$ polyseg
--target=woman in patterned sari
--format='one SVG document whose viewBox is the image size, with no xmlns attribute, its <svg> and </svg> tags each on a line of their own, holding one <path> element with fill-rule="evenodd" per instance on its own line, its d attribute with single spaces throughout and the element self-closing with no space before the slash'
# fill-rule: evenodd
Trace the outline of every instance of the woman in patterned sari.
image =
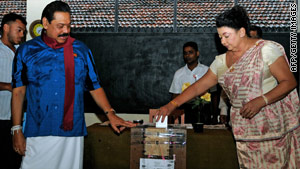
<svg viewBox="0 0 300 169">
<path fill-rule="evenodd" d="M 230 111 L 231 115 L 232 129 L 236 142 L 237 151 L 240 168 L 253 168 L 257 169 L 268 168 L 276 169 L 283 168 L 293 169 L 300 168 L 300 129 L 299 125 L 300 121 L 299 97 L 296 90 L 297 83 L 293 75 L 290 71 L 286 56 L 283 47 L 276 42 L 259 39 L 250 38 L 249 31 L 250 23 L 246 12 L 241 6 L 236 6 L 231 9 L 219 15 L 216 20 L 217 29 L 221 42 L 229 51 L 216 57 L 209 70 L 204 76 L 169 103 L 161 108 L 157 113 L 157 118 L 164 117 L 168 115 L 177 107 L 198 95 L 202 94 L 209 88 L 217 83 L 221 85 L 230 100 L 232 106 Z"/>
</svg>

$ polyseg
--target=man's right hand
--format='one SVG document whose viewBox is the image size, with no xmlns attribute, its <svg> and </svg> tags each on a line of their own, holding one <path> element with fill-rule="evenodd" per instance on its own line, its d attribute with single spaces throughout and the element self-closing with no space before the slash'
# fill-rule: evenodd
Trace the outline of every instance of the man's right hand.
<svg viewBox="0 0 300 169">
<path fill-rule="evenodd" d="M 24 136 L 21 130 L 17 130 L 19 131 L 14 131 L 13 140 L 13 147 L 14 151 L 21 155 L 25 156 L 26 146 L 26 141 Z"/>
</svg>

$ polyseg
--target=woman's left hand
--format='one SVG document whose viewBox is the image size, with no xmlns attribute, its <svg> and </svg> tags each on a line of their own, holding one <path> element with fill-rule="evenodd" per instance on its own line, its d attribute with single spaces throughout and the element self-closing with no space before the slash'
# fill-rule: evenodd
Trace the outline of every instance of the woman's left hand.
<svg viewBox="0 0 300 169">
<path fill-rule="evenodd" d="M 258 97 L 250 101 L 244 105 L 240 111 L 240 115 L 244 118 L 250 119 L 254 117 L 261 109 L 261 108 L 265 106 L 265 102 L 263 98 L 261 97 L 262 96 Z"/>
</svg>

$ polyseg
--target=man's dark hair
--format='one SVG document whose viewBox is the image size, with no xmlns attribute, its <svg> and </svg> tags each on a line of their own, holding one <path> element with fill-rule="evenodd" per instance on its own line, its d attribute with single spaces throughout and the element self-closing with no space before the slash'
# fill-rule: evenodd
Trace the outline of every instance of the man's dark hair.
<svg viewBox="0 0 300 169">
<path fill-rule="evenodd" d="M 189 42 L 188 42 L 183 45 L 183 51 L 184 53 L 184 48 L 188 47 L 192 47 L 197 53 L 198 51 L 198 46 L 196 42 L 191 42 L 193 41 Z"/>
<path fill-rule="evenodd" d="M 68 4 L 64 2 L 60 1 L 54 1 L 50 3 L 44 8 L 44 9 L 42 13 L 41 19 L 41 23 L 44 17 L 46 17 L 46 19 L 47 19 L 50 24 L 51 22 L 54 18 L 54 13 L 57 12 L 67 12 L 71 14 L 71 10 Z"/>
<path fill-rule="evenodd" d="M 3 31 L 4 24 L 9 24 L 11 22 L 16 22 L 14 21 L 19 20 L 25 25 L 27 25 L 27 23 L 24 17 L 15 13 L 9 13 L 5 15 L 4 16 L 1 23 L 1 33 L 2 35 Z"/>
<path fill-rule="evenodd" d="M 253 25 L 251 26 L 250 27 L 250 31 L 256 31 L 257 32 L 257 36 L 258 38 L 262 38 L 262 29 L 260 27 Z"/>
<path fill-rule="evenodd" d="M 247 36 L 250 37 L 250 21 L 248 15 L 246 11 L 243 7 L 236 5 L 231 9 L 226 11 L 218 16 L 217 16 L 216 20 L 216 24 L 217 28 L 223 27 L 224 26 L 232 28 L 238 30 L 243 27 L 244 28 L 245 28 Z"/>
</svg>

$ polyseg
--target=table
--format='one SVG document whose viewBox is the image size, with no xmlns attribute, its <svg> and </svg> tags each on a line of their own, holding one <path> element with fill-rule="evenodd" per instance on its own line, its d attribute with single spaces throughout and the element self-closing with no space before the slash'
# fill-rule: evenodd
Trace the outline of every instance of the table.
<svg viewBox="0 0 300 169">
<path fill-rule="evenodd" d="M 229 130 L 221 129 L 204 129 L 204 133 L 195 133 L 192 129 L 187 129 L 187 144 L 186 153 L 187 157 L 186 162 L 187 169 L 235 169 L 239 168 L 237 159 L 235 143 L 232 134 Z M 88 130 L 88 135 L 85 139 L 84 146 L 84 169 L 130 169 L 130 129 L 127 129 L 119 135 L 113 132 L 111 128 L 107 126 L 102 126 L 98 124 L 93 124 L 87 128 Z"/>
</svg>

